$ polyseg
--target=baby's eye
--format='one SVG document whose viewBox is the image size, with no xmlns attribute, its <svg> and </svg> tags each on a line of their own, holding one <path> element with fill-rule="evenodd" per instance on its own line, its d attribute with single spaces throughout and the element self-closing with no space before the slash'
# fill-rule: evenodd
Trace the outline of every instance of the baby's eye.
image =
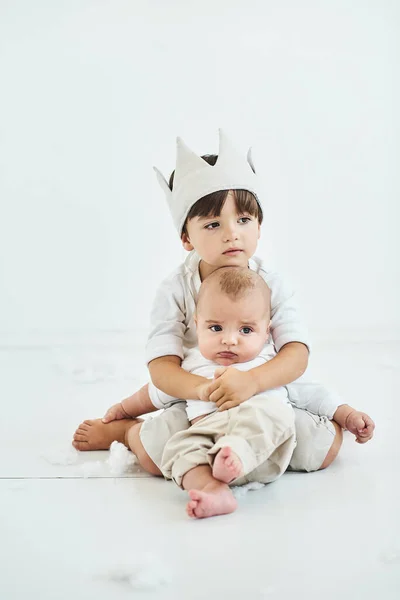
<svg viewBox="0 0 400 600">
<path fill-rule="evenodd" d="M 247 335 L 248 334 L 252 332 L 253 330 L 249 327 L 242 327 L 240 331 Z"/>
<path fill-rule="evenodd" d="M 217 228 L 219 225 L 219 223 L 217 222 L 212 222 L 214 223 L 210 223 L 205 226 L 206 227 L 204 228 L 209 230 Z"/>
<path fill-rule="evenodd" d="M 222 331 L 222 327 L 219 325 L 214 325 L 210 327 L 210 330 L 214 332 L 218 332 Z"/>
</svg>

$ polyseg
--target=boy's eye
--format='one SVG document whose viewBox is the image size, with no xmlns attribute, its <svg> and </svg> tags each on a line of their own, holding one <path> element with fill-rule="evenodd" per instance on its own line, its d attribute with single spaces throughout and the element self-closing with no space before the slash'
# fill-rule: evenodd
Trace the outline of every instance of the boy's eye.
<svg viewBox="0 0 400 600">
<path fill-rule="evenodd" d="M 218 332 L 222 331 L 222 327 L 219 325 L 214 325 L 210 327 L 210 330 L 214 332 Z"/>
<path fill-rule="evenodd" d="M 247 217 L 242 217 L 238 219 L 240 220 L 238 221 L 245 223 L 249 222 L 250 220 L 251 222 L 251 218 Z"/>
<path fill-rule="evenodd" d="M 214 223 L 210 223 L 205 226 L 205 229 L 209 229 L 210 230 L 215 228 L 219 226 L 219 223 L 217 222 L 212 222 Z"/>
<path fill-rule="evenodd" d="M 252 332 L 253 330 L 249 327 L 242 327 L 240 331 L 244 333 L 244 334 L 248 334 Z"/>
</svg>

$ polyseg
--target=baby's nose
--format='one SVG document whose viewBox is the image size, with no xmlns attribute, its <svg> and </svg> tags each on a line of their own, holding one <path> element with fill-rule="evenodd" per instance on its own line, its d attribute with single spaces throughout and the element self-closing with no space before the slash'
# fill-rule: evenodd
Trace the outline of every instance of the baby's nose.
<svg viewBox="0 0 400 600">
<path fill-rule="evenodd" d="M 229 345 L 229 346 L 238 344 L 237 343 L 237 337 L 233 334 L 227 334 L 229 335 L 225 335 L 223 342 L 225 345 Z"/>
</svg>

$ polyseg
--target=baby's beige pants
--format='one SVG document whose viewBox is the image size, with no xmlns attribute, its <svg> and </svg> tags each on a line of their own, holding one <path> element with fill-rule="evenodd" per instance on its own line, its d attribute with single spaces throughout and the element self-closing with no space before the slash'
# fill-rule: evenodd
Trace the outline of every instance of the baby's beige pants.
<svg viewBox="0 0 400 600">
<path fill-rule="evenodd" d="M 193 468 L 204 464 L 212 466 L 215 456 L 223 446 L 229 446 L 241 460 L 243 467 L 242 475 L 233 481 L 231 485 L 242 485 L 249 482 L 269 483 L 281 476 L 287 469 L 296 444 L 294 414 L 292 406 L 286 402 L 287 394 L 285 388 L 279 388 L 255 396 L 238 406 L 222 412 L 216 411 L 202 418 L 189 428 L 174 434 L 166 443 L 161 460 L 161 470 L 166 479 L 172 479 L 181 487 L 183 475 Z"/>
</svg>

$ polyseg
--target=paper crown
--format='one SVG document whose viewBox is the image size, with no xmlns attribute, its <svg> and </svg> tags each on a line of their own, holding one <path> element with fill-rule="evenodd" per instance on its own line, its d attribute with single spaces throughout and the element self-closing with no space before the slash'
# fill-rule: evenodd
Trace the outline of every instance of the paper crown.
<svg viewBox="0 0 400 600">
<path fill-rule="evenodd" d="M 243 189 L 253 193 L 259 204 L 258 179 L 255 173 L 250 148 L 246 157 L 236 150 L 223 130 L 219 129 L 219 149 L 217 162 L 214 166 L 210 165 L 203 159 L 189 148 L 179 136 L 177 140 L 177 150 L 176 165 L 173 186 L 173 190 L 171 190 L 166 179 L 158 169 L 154 167 L 159 182 L 165 194 L 176 229 L 180 236 L 187 216 L 192 206 L 202 197 L 219 190 Z"/>
</svg>

